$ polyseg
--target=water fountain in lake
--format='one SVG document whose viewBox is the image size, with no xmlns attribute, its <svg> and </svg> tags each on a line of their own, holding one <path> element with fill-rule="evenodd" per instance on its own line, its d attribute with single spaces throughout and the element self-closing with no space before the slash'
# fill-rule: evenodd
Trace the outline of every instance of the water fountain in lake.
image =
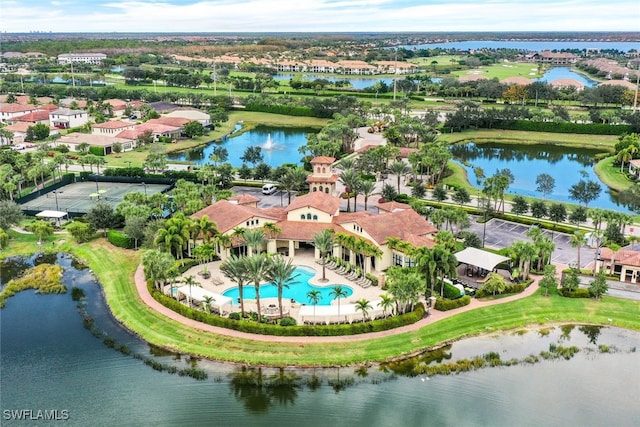
<svg viewBox="0 0 640 427">
<path fill-rule="evenodd" d="M 265 150 L 271 150 L 274 148 L 275 144 L 271 138 L 271 134 L 269 133 L 266 141 L 263 145 L 262 148 Z"/>
</svg>

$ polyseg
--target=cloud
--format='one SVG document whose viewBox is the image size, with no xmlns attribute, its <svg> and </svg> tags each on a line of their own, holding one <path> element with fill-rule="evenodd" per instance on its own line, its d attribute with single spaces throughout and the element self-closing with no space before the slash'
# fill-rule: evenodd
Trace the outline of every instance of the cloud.
<svg viewBox="0 0 640 427">
<path fill-rule="evenodd" d="M 616 0 L 605 2 L 598 0 L 575 1 L 571 0 L 463 0 L 456 2 L 441 0 L 219 0 L 204 1 L 182 0 L 148 1 L 58 0 L 23 2 L 8 0 L 3 2 L 3 20 L 0 30 L 11 32 L 45 31 L 64 32 L 251 32 L 314 31 L 337 32 L 362 31 L 411 31 L 416 32 L 441 31 L 636 31 L 639 15 L 636 0 Z"/>
</svg>

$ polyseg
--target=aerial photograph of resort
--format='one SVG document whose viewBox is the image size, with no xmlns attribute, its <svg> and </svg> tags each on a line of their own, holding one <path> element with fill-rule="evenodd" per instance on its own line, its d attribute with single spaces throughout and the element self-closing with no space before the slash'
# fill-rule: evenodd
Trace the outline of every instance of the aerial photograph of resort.
<svg viewBox="0 0 640 427">
<path fill-rule="evenodd" d="M 449 2 L 442 0 L 142 0 L 118 2 L 103 0 L 3 1 L 0 25 L 0 426 L 211 426 L 400 427 L 639 426 L 640 414 L 640 6 L 637 0 L 510 0 Z"/>
</svg>

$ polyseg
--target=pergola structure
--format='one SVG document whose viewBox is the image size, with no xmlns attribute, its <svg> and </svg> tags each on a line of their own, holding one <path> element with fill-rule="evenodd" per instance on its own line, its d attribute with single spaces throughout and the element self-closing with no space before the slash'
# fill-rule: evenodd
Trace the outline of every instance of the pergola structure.
<svg viewBox="0 0 640 427">
<path fill-rule="evenodd" d="M 37 216 L 35 217 L 51 220 L 51 219 L 55 220 L 58 225 L 60 225 L 60 221 L 68 215 L 67 212 L 52 210 L 44 210 L 35 215 Z"/>
<path fill-rule="evenodd" d="M 477 248 L 469 247 L 455 254 L 458 262 L 473 266 L 489 272 L 494 270 L 496 266 L 505 261 L 508 261 L 510 258 L 490 252 L 479 249 Z"/>
</svg>

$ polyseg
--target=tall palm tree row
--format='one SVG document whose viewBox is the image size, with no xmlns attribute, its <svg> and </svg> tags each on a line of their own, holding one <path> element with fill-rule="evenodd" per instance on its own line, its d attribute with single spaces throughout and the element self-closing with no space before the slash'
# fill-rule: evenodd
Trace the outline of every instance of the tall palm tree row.
<svg viewBox="0 0 640 427">
<path fill-rule="evenodd" d="M 334 233 L 332 229 L 326 229 L 318 233 L 313 236 L 313 244 L 319 252 L 322 260 L 322 277 L 321 281 L 323 282 L 327 281 L 325 268 L 327 255 L 332 252 L 333 248 L 335 244 L 334 237 Z"/>
</svg>

